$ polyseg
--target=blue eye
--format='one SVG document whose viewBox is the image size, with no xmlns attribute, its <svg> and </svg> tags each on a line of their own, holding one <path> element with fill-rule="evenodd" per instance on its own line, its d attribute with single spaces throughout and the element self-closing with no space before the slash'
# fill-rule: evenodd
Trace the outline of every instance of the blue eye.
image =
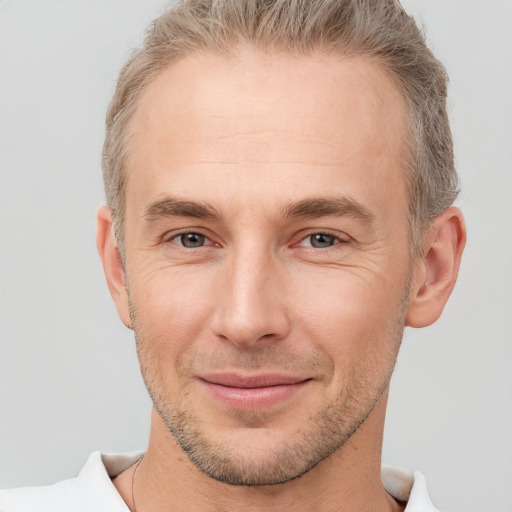
<svg viewBox="0 0 512 512">
<path fill-rule="evenodd" d="M 203 235 L 198 233 L 191 232 L 189 233 L 184 233 L 176 236 L 174 240 L 180 245 L 187 248 L 198 248 L 204 246 L 207 238 Z"/>
<path fill-rule="evenodd" d="M 327 248 L 333 246 L 337 242 L 337 238 L 335 236 L 323 233 L 315 233 L 308 237 L 310 243 L 312 247 L 317 248 Z"/>
</svg>

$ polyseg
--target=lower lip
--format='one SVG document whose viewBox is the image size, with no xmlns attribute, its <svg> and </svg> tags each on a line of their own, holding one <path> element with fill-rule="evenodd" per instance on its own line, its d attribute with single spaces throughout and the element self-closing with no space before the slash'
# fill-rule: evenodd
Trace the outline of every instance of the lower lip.
<svg viewBox="0 0 512 512">
<path fill-rule="evenodd" d="M 264 409 L 281 403 L 291 398 L 303 388 L 309 381 L 307 380 L 296 383 L 254 388 L 242 388 L 226 386 L 209 382 L 203 380 L 202 382 L 214 398 L 233 408 L 240 410 L 253 410 Z"/>
</svg>

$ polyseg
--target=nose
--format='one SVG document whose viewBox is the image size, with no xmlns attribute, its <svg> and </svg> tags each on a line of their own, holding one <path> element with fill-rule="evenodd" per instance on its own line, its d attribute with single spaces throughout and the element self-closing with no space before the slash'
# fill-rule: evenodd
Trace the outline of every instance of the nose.
<svg viewBox="0 0 512 512">
<path fill-rule="evenodd" d="M 273 342 L 283 339 L 289 334 L 290 324 L 287 312 L 283 279 L 283 271 L 275 257 L 259 249 L 251 248 L 236 251 L 225 261 L 218 293 L 218 299 L 214 311 L 212 327 L 216 336 L 229 341 L 233 344 L 242 347 L 250 347 L 263 342 Z"/>
</svg>

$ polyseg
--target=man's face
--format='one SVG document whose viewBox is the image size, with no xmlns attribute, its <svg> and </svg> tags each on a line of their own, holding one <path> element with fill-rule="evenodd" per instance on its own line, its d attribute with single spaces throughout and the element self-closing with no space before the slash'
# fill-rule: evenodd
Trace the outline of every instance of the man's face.
<svg viewBox="0 0 512 512">
<path fill-rule="evenodd" d="M 386 390 L 402 336 L 410 270 L 407 195 L 403 168 L 406 111 L 402 97 L 386 73 L 375 64 L 363 60 L 323 56 L 295 57 L 285 54 L 263 55 L 247 48 L 231 59 L 207 54 L 189 57 L 169 68 L 147 88 L 134 117 L 126 200 L 126 277 L 143 376 L 161 418 L 191 459 L 208 475 L 231 484 L 266 484 L 282 482 L 300 475 L 340 448 L 365 420 Z"/>
</svg>

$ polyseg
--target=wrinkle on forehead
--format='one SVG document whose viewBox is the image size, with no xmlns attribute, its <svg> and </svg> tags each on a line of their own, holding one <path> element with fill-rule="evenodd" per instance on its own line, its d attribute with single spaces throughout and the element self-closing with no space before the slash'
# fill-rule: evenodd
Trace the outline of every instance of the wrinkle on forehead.
<svg viewBox="0 0 512 512">
<path fill-rule="evenodd" d="M 367 151 L 369 145 L 377 152 L 398 139 L 404 139 L 406 108 L 401 93 L 382 66 L 363 58 L 322 55 L 294 56 L 284 53 L 264 54 L 255 50 L 244 50 L 235 58 L 229 59 L 217 54 L 194 54 L 174 64 L 162 73 L 147 89 L 141 100 L 133 120 L 136 138 L 147 138 L 143 135 L 157 126 L 163 127 L 155 138 L 158 146 L 171 153 L 178 160 L 194 145 L 198 145 L 218 127 L 216 137 L 219 144 L 215 154 L 224 161 L 239 161 L 243 155 L 236 154 L 235 142 L 250 144 L 252 149 L 246 147 L 244 155 L 265 157 L 261 146 L 266 146 L 267 157 L 272 158 L 273 148 L 268 146 L 268 138 L 273 137 L 278 142 L 322 146 L 325 159 L 334 154 L 339 155 L 339 149 L 350 150 L 343 147 L 344 133 L 351 125 L 344 120 L 358 116 L 357 130 L 363 131 Z M 364 88 L 353 86 L 364 82 Z M 206 117 L 209 125 L 203 124 Z"/>
</svg>

